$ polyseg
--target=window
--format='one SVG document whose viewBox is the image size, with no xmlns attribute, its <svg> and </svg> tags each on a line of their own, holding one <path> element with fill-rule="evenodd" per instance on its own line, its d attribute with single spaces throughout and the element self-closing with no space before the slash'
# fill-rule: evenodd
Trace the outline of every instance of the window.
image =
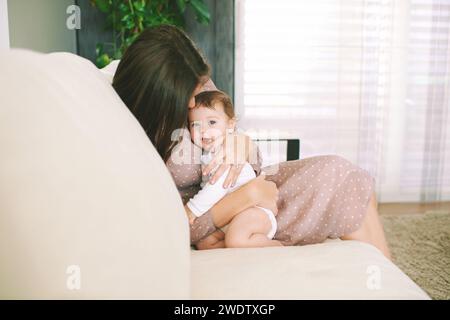
<svg viewBox="0 0 450 320">
<path fill-rule="evenodd" d="M 326 0 L 306 1 L 284 0 L 275 1 L 257 0 L 236 0 L 236 109 L 242 127 L 255 137 L 276 132 L 277 138 L 300 138 L 302 158 L 324 154 L 339 154 L 369 171 L 376 178 L 379 201 L 428 201 L 450 199 L 449 162 L 450 142 L 447 138 L 450 125 L 448 116 L 449 102 L 449 60 L 450 0 L 348 0 L 344 1 Z"/>
</svg>

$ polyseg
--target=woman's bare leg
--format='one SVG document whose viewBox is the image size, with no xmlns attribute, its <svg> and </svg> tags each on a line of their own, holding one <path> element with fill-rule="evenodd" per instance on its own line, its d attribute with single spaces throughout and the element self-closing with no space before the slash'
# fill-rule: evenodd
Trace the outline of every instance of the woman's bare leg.
<svg viewBox="0 0 450 320">
<path fill-rule="evenodd" d="M 265 213 L 261 209 L 253 207 L 245 210 L 234 217 L 229 226 L 226 232 L 225 239 L 225 244 L 227 248 L 242 248 L 259 247 L 282 246 L 281 241 L 268 239 L 266 235 L 272 227 L 270 221 Z"/>
<path fill-rule="evenodd" d="M 365 218 L 364 219 L 361 227 L 356 231 L 350 234 L 341 237 L 341 239 L 346 240 L 356 240 L 366 242 L 373 245 L 379 249 L 387 258 L 391 259 L 391 255 L 387 244 L 384 232 L 383 227 L 379 218 L 377 207 L 376 195 L 374 191 L 370 200 Z"/>
</svg>

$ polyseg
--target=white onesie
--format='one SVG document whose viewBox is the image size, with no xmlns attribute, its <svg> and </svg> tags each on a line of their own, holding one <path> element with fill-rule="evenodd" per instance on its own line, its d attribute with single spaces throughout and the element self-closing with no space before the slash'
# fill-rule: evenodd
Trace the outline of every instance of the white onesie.
<svg viewBox="0 0 450 320">
<path fill-rule="evenodd" d="M 223 188 L 223 184 L 228 174 L 229 169 L 213 184 L 209 184 L 209 179 L 214 173 L 217 167 L 211 172 L 209 176 L 203 176 L 201 185 L 202 189 L 192 198 L 186 204 L 195 216 L 199 217 L 208 211 L 210 208 L 227 194 L 232 192 L 256 177 L 254 170 L 248 162 L 246 162 L 238 178 L 237 179 L 234 187 Z M 271 210 L 257 206 L 265 212 L 271 222 L 272 227 L 266 236 L 270 239 L 273 239 L 277 229 L 277 224 L 275 216 Z M 201 156 L 202 169 L 213 159 L 211 153 L 206 153 Z M 221 228 L 222 231 L 226 232 L 228 225 Z"/>
</svg>

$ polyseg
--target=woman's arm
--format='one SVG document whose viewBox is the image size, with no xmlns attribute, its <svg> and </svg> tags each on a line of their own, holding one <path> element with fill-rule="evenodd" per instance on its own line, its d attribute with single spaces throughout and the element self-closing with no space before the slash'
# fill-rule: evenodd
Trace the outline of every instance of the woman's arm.
<svg viewBox="0 0 450 320">
<path fill-rule="evenodd" d="M 211 209 L 201 216 L 197 218 L 193 218 L 191 212 L 190 226 L 191 244 L 194 244 L 206 236 L 212 233 L 217 229 L 226 225 L 239 213 L 250 207 L 257 205 L 267 208 L 276 213 L 277 211 L 278 190 L 274 182 L 266 181 L 264 175 L 261 175 L 239 188 L 233 192 L 228 194 L 215 204 Z M 190 212 L 186 211 L 188 216 Z"/>
<path fill-rule="evenodd" d="M 234 216 L 246 209 L 254 205 L 253 203 L 253 199 L 248 186 L 244 185 L 244 186 L 226 195 L 220 200 L 208 211 L 199 217 L 195 217 L 186 204 L 185 209 L 190 219 L 190 228 L 191 244 L 195 244 L 201 239 L 227 224 L 232 220 Z"/>
<path fill-rule="evenodd" d="M 198 217 L 204 214 L 209 210 L 228 193 L 227 189 L 222 187 L 223 181 L 226 177 L 226 171 L 219 179 L 217 183 L 214 184 L 206 183 L 199 192 L 186 203 L 186 205 L 195 216 Z"/>
</svg>

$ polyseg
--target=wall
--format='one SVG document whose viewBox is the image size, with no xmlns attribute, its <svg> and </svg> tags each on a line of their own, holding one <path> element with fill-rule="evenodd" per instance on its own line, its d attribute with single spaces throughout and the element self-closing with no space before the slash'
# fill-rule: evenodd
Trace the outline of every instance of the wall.
<svg viewBox="0 0 450 320">
<path fill-rule="evenodd" d="M 47 53 L 47 52 L 64 51 L 76 53 L 76 30 L 69 30 L 66 26 L 66 21 L 69 16 L 66 12 L 68 6 L 74 4 L 74 0 L 8 0 L 8 12 L 9 28 L 10 46 L 13 48 L 26 48 Z"/>
<path fill-rule="evenodd" d="M 0 50 L 3 49 L 8 49 L 9 47 L 9 36 L 8 25 L 7 4 L 7 0 L 0 0 Z"/>
<path fill-rule="evenodd" d="M 211 23 L 207 26 L 197 23 L 192 12 L 187 11 L 186 20 L 186 31 L 202 51 L 206 57 L 211 66 L 212 72 L 212 78 L 218 88 L 228 94 L 234 101 L 234 64 L 235 56 L 234 17 L 234 0 L 205 0 L 211 15 Z"/>
<path fill-rule="evenodd" d="M 205 26 L 198 23 L 193 13 L 189 8 L 186 12 L 186 25 L 185 30 L 203 52 L 212 68 L 212 78 L 218 88 L 226 92 L 232 97 L 234 96 L 234 0 L 205 0 L 211 15 L 211 23 Z M 76 0 L 81 10 L 81 28 L 78 32 L 78 54 L 95 62 L 95 48 L 97 43 L 107 42 L 111 41 L 111 32 L 104 30 L 105 20 L 104 15 L 90 5 L 89 0 Z"/>
<path fill-rule="evenodd" d="M 106 20 L 105 15 L 96 8 L 91 5 L 89 0 L 76 0 L 76 4 L 80 7 L 81 13 L 81 29 L 77 31 L 78 51 L 77 53 L 81 56 L 86 58 L 95 63 L 96 57 L 96 44 L 110 42 L 113 36 L 111 31 L 105 30 Z"/>
</svg>

